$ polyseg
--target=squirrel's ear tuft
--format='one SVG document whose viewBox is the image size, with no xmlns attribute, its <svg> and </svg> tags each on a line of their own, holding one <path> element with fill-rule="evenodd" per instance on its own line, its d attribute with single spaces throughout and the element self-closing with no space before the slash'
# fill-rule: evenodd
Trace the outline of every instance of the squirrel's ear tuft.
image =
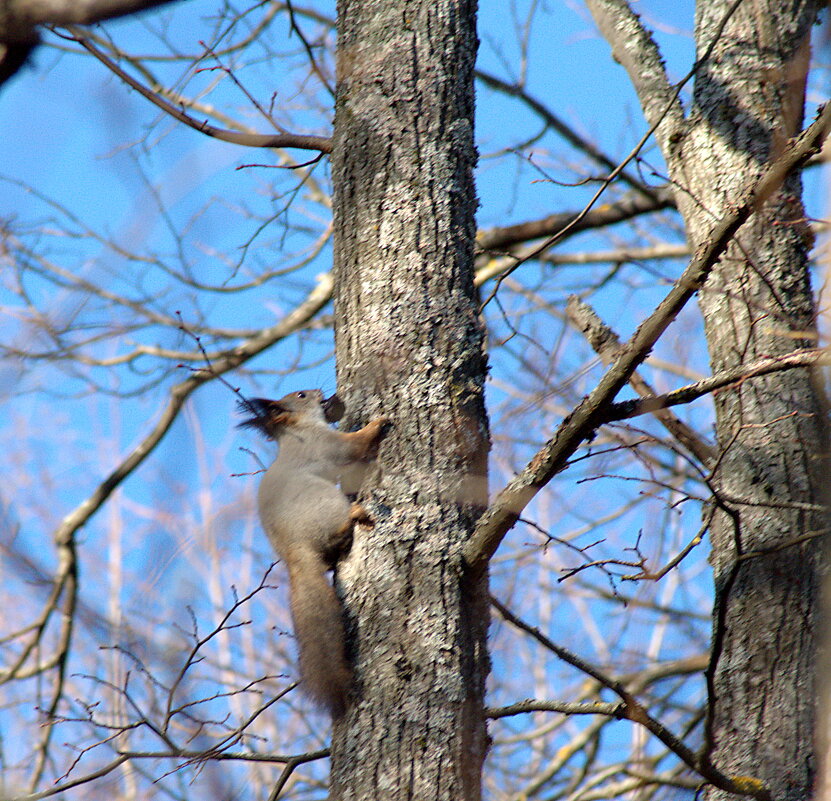
<svg viewBox="0 0 831 801">
<path fill-rule="evenodd" d="M 274 434 L 275 428 L 283 422 L 286 411 L 277 401 L 260 398 L 252 398 L 238 401 L 237 408 L 240 413 L 251 416 L 237 424 L 237 428 L 254 428 L 271 438 Z"/>
</svg>

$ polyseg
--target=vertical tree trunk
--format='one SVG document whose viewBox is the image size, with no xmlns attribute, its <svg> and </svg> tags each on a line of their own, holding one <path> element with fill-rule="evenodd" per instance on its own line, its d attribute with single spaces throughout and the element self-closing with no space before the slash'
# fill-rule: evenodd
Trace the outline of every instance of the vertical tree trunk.
<svg viewBox="0 0 831 801">
<path fill-rule="evenodd" d="M 822 498 L 822 462 L 825 453 L 824 406 L 809 370 L 798 370 L 749 381 L 716 395 L 717 433 L 720 456 L 712 480 L 718 510 L 711 531 L 716 596 L 712 659 L 708 676 L 711 710 L 706 734 L 714 763 L 727 774 L 756 777 L 768 785 L 777 800 L 808 798 L 813 774 L 814 668 L 821 534 L 827 522 L 817 510 Z M 736 192 L 782 151 L 783 144 L 801 128 L 810 31 L 818 10 L 816 3 L 746 0 L 732 17 L 696 81 L 690 127 L 679 151 L 668 158 L 693 248 L 701 242 L 714 220 L 727 209 Z M 808 254 L 812 241 L 801 200 L 801 177 L 793 174 L 778 193 L 743 227 L 699 295 L 713 371 L 815 345 L 815 314 L 808 274 Z M 699 0 L 695 19 L 699 56 L 711 43 L 732 1 Z M 731 796 L 713 789 L 710 799 Z"/>
<path fill-rule="evenodd" d="M 487 424 L 483 396 L 485 363 L 472 279 L 475 226 L 473 70 L 477 44 L 474 0 L 341 0 L 338 5 L 338 72 L 333 169 L 335 236 L 335 322 L 339 385 L 352 425 L 384 412 L 393 422 L 376 471 L 367 479 L 367 505 L 376 522 L 374 529 L 358 528 L 349 558 L 340 564 L 338 580 L 350 621 L 350 651 L 358 676 L 358 700 L 334 728 L 332 748 L 331 798 L 336 799 L 479 799 L 481 767 L 487 744 L 482 708 L 487 667 L 486 635 L 489 611 L 485 578 L 469 587 L 462 570 L 461 547 L 486 501 Z"/>
</svg>

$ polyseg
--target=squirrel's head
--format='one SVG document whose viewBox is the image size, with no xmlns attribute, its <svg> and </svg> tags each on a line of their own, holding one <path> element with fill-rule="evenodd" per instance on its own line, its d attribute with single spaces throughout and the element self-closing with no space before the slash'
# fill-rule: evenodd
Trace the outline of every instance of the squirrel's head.
<svg viewBox="0 0 831 801">
<path fill-rule="evenodd" d="M 250 417 L 238 424 L 238 427 L 256 428 L 270 438 L 276 438 L 281 428 L 300 425 L 306 422 L 336 422 L 343 416 L 344 406 L 336 394 L 327 399 L 319 389 L 295 391 L 278 400 L 259 398 L 246 399 L 238 403 L 238 408 Z"/>
</svg>

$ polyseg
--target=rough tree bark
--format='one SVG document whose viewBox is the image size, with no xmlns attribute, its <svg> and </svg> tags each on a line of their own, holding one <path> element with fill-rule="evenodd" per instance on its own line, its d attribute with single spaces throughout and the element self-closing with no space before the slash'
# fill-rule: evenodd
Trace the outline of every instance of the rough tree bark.
<svg viewBox="0 0 831 801">
<path fill-rule="evenodd" d="M 821 502 L 824 409 L 809 370 L 797 370 L 753 381 L 716 396 L 717 436 L 721 456 L 712 481 L 720 511 L 713 519 L 711 556 L 716 588 L 711 666 L 708 672 L 710 711 L 707 732 L 715 764 L 727 773 L 755 776 L 767 785 L 775 799 L 807 799 L 813 782 L 814 682 L 821 539 L 826 520 L 810 506 Z M 784 4 L 771 0 L 751 0 L 737 9 L 696 82 L 690 133 L 677 156 L 674 177 L 691 192 L 682 207 L 693 246 L 703 240 L 712 218 L 729 204 L 735 185 L 756 174 L 801 127 L 810 30 L 819 8 L 815 2 Z M 801 182 L 798 173 L 744 226 L 699 297 L 713 370 L 725 369 L 766 356 L 782 355 L 815 344 L 816 323 L 807 265 L 811 239 L 801 200 Z M 728 7 L 726 0 L 699 1 L 695 31 L 700 51 L 707 47 Z M 713 790 L 710 799 L 730 797 Z"/>
<path fill-rule="evenodd" d="M 332 161 L 335 233 L 335 323 L 339 390 L 345 398 L 352 425 L 383 412 L 394 421 L 375 474 L 365 481 L 374 529 L 359 528 L 349 557 L 339 566 L 338 581 L 350 621 L 350 645 L 359 683 L 358 701 L 335 726 L 332 745 L 331 797 L 337 799 L 478 799 L 486 739 L 483 711 L 488 611 L 486 578 L 469 583 L 462 572 L 461 547 L 486 501 L 487 422 L 483 397 L 485 358 L 473 287 L 473 247 L 475 231 L 473 70 L 477 44 L 474 0 L 341 0 L 338 5 L 338 79 Z"/>
<path fill-rule="evenodd" d="M 813 776 L 814 668 L 821 537 L 827 523 L 821 514 L 823 466 L 826 453 L 825 404 L 809 369 L 801 369 L 746 381 L 715 396 L 719 456 L 711 480 L 717 510 L 711 529 L 715 593 L 712 657 L 708 673 L 709 711 L 704 744 L 717 767 L 731 776 L 751 777 L 766 785 L 775 800 L 808 798 Z M 741 188 L 782 151 L 783 144 L 801 128 L 811 26 L 819 9 L 818 2 L 765 0 L 698 0 L 696 16 L 697 56 L 708 56 L 696 74 L 693 107 L 686 119 L 665 77 L 655 45 L 623 0 L 590 0 L 595 18 L 632 77 L 666 158 L 691 247 L 698 247 Z M 801 199 L 801 177 L 795 175 L 743 226 L 699 295 L 713 371 L 717 371 L 814 345 L 816 328 L 807 257 L 812 243 Z M 733 797 L 711 788 L 709 799 Z M 761 789 L 755 781 L 746 781 L 747 790 Z"/>
</svg>

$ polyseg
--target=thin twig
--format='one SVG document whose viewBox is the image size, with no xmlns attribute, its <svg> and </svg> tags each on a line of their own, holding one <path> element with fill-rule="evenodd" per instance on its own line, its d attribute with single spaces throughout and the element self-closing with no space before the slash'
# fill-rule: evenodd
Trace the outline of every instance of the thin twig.
<svg viewBox="0 0 831 801">
<path fill-rule="evenodd" d="M 536 628 L 520 619 L 495 598 L 491 597 L 491 603 L 505 620 L 531 636 L 562 660 L 588 675 L 619 696 L 622 702 L 619 716 L 643 726 L 655 736 L 690 768 L 698 773 L 708 782 L 718 788 L 740 795 L 746 795 L 765 801 L 772 801 L 768 790 L 754 779 L 742 776 L 742 781 L 736 781 L 722 773 L 710 763 L 705 754 L 698 755 L 656 719 L 651 716 L 646 709 L 622 683 L 608 676 L 602 671 L 566 649 L 557 645 Z"/>
<path fill-rule="evenodd" d="M 92 43 L 81 28 L 67 26 L 71 36 L 66 36 L 55 31 L 57 35 L 78 43 L 94 56 L 126 83 L 163 111 L 184 124 L 208 136 L 230 143 L 249 147 L 272 148 L 294 148 L 319 151 L 325 153 L 331 153 L 332 142 L 330 137 L 295 134 L 286 132 L 275 134 L 253 134 L 221 129 L 211 125 L 205 120 L 200 121 L 190 116 L 182 108 L 178 108 L 134 78 Z"/>
</svg>

